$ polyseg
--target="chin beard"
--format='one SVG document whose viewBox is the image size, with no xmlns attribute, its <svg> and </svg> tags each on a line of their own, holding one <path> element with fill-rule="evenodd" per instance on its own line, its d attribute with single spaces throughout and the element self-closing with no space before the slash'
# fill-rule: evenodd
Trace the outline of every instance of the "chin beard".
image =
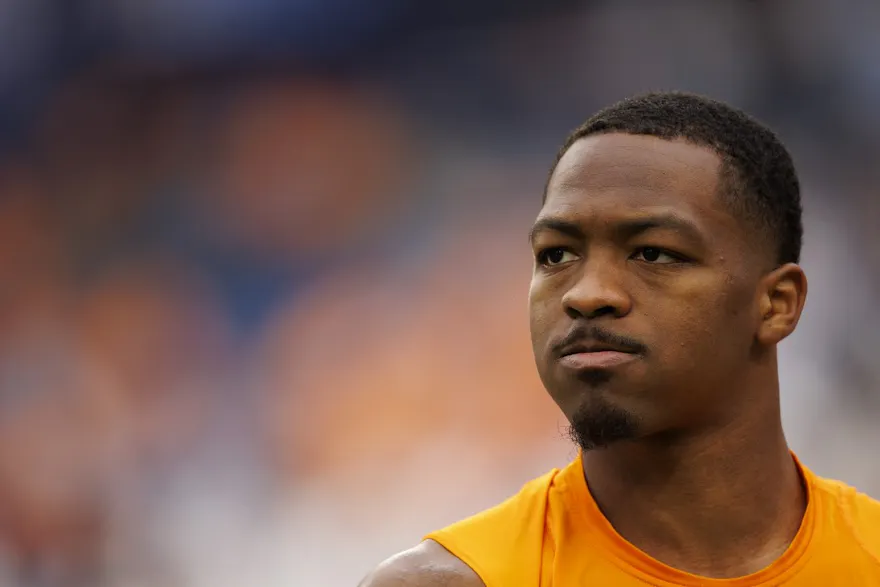
<svg viewBox="0 0 880 587">
<path fill-rule="evenodd" d="M 584 451 L 606 447 L 614 442 L 633 439 L 637 436 L 638 428 L 638 421 L 631 413 L 598 399 L 594 399 L 587 404 L 581 407 L 570 420 L 570 426 L 568 432 L 570 439 Z"/>
</svg>

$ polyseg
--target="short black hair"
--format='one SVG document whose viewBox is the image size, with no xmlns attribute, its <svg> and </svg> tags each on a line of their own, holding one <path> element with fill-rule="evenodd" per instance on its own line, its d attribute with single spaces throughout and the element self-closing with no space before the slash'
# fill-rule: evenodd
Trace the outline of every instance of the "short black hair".
<svg viewBox="0 0 880 587">
<path fill-rule="evenodd" d="M 713 149 L 721 158 L 721 191 L 734 212 L 749 223 L 753 223 L 776 248 L 775 261 L 779 264 L 799 262 L 803 232 L 799 182 L 791 155 L 771 129 L 739 109 L 710 98 L 685 92 L 653 92 L 632 97 L 600 110 L 569 135 L 557 155 L 550 172 L 551 177 L 561 158 L 576 141 L 587 136 L 615 132 L 638 135 L 648 135 L 669 140 L 680 139 Z"/>
</svg>

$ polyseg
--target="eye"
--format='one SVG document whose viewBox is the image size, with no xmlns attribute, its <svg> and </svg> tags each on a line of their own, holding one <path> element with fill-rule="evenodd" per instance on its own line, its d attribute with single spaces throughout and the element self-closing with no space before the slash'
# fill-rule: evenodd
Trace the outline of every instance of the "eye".
<svg viewBox="0 0 880 587">
<path fill-rule="evenodd" d="M 650 264 L 669 264 L 682 262 L 682 258 L 674 254 L 668 252 L 656 247 L 644 247 L 639 249 L 634 253 L 633 258 Z"/>
<path fill-rule="evenodd" d="M 578 259 L 577 255 L 566 249 L 561 247 L 553 247 L 541 250 L 537 256 L 537 260 L 539 264 L 547 267 L 560 265 L 574 261 Z"/>
</svg>

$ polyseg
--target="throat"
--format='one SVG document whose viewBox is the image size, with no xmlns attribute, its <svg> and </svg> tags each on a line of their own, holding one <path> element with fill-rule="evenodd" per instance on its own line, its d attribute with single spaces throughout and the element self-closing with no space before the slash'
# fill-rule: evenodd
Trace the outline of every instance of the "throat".
<svg viewBox="0 0 880 587">
<path fill-rule="evenodd" d="M 675 569 L 711 578 L 730 578 L 748 575 L 769 566 L 785 552 L 798 533 L 807 507 L 808 492 L 800 471 L 780 432 L 780 441 L 752 452 L 739 449 L 731 450 L 729 444 L 700 447 L 663 452 L 636 442 L 618 443 L 608 448 L 584 453 L 584 470 L 589 490 L 599 509 L 618 534 L 647 555 Z"/>
</svg>

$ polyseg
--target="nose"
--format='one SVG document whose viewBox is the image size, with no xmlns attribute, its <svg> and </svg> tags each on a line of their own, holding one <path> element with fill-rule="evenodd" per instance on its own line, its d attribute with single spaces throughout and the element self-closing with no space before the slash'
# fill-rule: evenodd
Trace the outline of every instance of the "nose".
<svg viewBox="0 0 880 587">
<path fill-rule="evenodd" d="M 562 297 L 562 303 L 565 311 L 570 317 L 592 319 L 604 316 L 623 317 L 631 311 L 632 301 L 623 284 L 623 268 L 616 268 L 612 262 L 598 259 L 593 259 L 584 263 L 582 275 Z"/>
</svg>

